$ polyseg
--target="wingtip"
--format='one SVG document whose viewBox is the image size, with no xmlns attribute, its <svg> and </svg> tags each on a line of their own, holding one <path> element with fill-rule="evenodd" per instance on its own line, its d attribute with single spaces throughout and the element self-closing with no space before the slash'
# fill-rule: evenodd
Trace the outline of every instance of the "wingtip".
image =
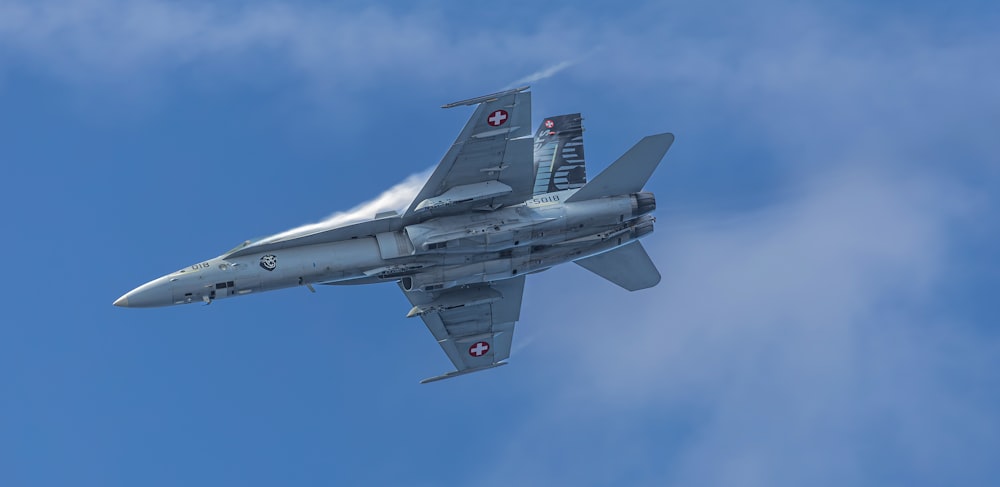
<svg viewBox="0 0 1000 487">
<path fill-rule="evenodd" d="M 420 381 L 420 384 L 425 384 L 476 372 L 494 368 L 509 364 L 505 361 L 502 361 L 493 363 L 486 366 L 461 370 L 456 370 L 440 375 L 424 379 Z"/>
<path fill-rule="evenodd" d="M 530 88 L 530 84 L 511 89 L 503 90 L 498 92 L 445 104 L 440 107 L 444 109 L 462 106 L 478 104 L 489 101 L 507 95 L 518 93 L 526 90 Z"/>
<path fill-rule="evenodd" d="M 668 144 L 672 144 L 675 139 L 675 135 L 669 131 L 664 133 L 655 134 L 644 137 L 644 139 L 654 139 L 663 138 Z"/>
</svg>

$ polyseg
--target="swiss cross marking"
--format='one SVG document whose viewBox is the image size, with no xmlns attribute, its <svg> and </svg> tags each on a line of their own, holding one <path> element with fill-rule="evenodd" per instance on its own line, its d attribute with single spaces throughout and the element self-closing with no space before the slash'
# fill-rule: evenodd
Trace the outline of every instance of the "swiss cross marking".
<svg viewBox="0 0 1000 487">
<path fill-rule="evenodd" d="M 508 118 L 508 113 L 503 110 L 495 110 L 487 119 L 488 124 L 492 126 L 497 127 L 503 124 Z"/>
<path fill-rule="evenodd" d="M 491 346 L 485 341 L 481 341 L 472 345 L 469 349 L 469 354 L 474 357 L 480 357 L 488 352 Z"/>
<path fill-rule="evenodd" d="M 551 120 L 546 120 L 544 123 L 545 127 L 550 129 L 554 127 L 554 122 Z"/>
</svg>

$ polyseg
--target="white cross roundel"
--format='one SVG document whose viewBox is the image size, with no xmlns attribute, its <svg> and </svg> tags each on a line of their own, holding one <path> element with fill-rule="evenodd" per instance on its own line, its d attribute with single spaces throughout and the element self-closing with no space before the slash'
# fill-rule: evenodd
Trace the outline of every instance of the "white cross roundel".
<svg viewBox="0 0 1000 487">
<path fill-rule="evenodd" d="M 469 349 L 469 354 L 474 357 L 480 357 L 488 352 L 491 346 L 485 341 L 481 341 L 472 345 Z"/>
<path fill-rule="evenodd" d="M 496 110 L 490 114 L 490 115 L 487 119 L 488 124 L 495 127 L 502 125 L 508 118 L 508 113 L 503 110 Z"/>
<path fill-rule="evenodd" d="M 544 123 L 545 127 L 548 128 L 553 128 L 554 126 L 554 122 L 551 120 L 546 120 Z"/>
</svg>

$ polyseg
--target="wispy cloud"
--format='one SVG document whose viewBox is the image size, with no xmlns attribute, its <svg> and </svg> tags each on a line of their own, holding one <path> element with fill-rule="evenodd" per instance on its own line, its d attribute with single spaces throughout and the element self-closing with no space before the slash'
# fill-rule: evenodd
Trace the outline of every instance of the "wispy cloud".
<svg viewBox="0 0 1000 487">
<path fill-rule="evenodd" d="M 547 300 L 528 309 L 523 329 L 531 330 L 536 346 L 516 357 L 523 367 L 539 370 L 543 381 L 561 377 L 546 408 L 539 408 L 514 437 L 497 470 L 516 464 L 514 483 L 556 478 L 576 484 L 621 477 L 627 470 L 632 483 L 646 485 L 838 485 L 863 483 L 882 472 L 899 479 L 921 472 L 936 476 L 964 469 L 965 478 L 980 478 L 992 468 L 985 458 L 967 455 L 988 447 L 1000 433 L 990 402 L 983 402 L 971 392 L 996 381 L 981 366 L 1000 363 L 994 354 L 1000 344 L 986 334 L 955 331 L 963 325 L 927 314 L 926 300 L 944 288 L 951 243 L 949 228 L 955 220 L 973 210 L 965 188 L 943 186 L 925 177 L 902 178 L 860 169 L 834 178 L 811 181 L 807 193 L 748 218 L 710 227 L 686 224 L 699 216 L 659 220 L 657 234 L 645 242 L 665 277 L 658 287 L 632 295 L 578 268 L 535 276 L 527 291 L 558 288 L 573 297 L 570 301 Z M 572 469 L 559 464 L 531 461 L 567 442 L 582 443 Z M 596 428 L 603 435 L 629 437 L 625 444 L 586 441 L 591 421 L 625 416 L 634 418 Z M 946 445 L 969 445 L 959 454 Z M 635 434 L 634 428 L 657 431 L 651 435 Z"/>
<path fill-rule="evenodd" d="M 540 64 L 569 50 L 557 46 L 543 56 L 529 49 L 539 34 L 505 35 L 495 32 L 448 35 L 439 13 L 420 11 L 397 13 L 378 7 L 355 10 L 317 4 L 268 2 L 248 4 L 235 9 L 215 2 L 174 2 L 162 0 L 75 0 L 39 2 L 16 0 L 0 3 L 0 56 L 67 80 L 111 84 L 135 78 L 148 79 L 197 66 L 225 78 L 244 78 L 247 72 L 262 72 L 265 77 L 292 75 L 315 87 L 361 89 L 375 80 L 382 84 L 395 80 L 407 84 L 470 79 L 491 80 L 481 88 L 496 89 L 497 65 L 507 65 L 506 72 Z"/>
<path fill-rule="evenodd" d="M 670 106 L 683 118 L 688 139 L 703 137 L 692 153 L 677 145 L 658 172 L 665 177 L 672 164 L 683 164 L 688 187 L 710 187 L 703 178 L 719 178 L 719 164 L 700 171 L 691 168 L 719 138 L 699 130 L 739 127 L 765 152 L 720 168 L 755 177 L 772 170 L 783 183 L 770 188 L 771 207 L 679 216 L 661 204 L 657 232 L 646 242 L 664 277 L 659 287 L 631 295 L 576 267 L 533 276 L 527 292 L 540 294 L 526 309 L 518 332 L 533 339 L 516 358 L 550 392 L 496 460 L 495 475 L 512 482 L 657 485 L 850 485 L 963 483 L 978 484 L 997 475 L 996 465 L 982 451 L 995 450 L 1000 441 L 999 395 L 980 391 L 996 389 L 1000 343 L 987 325 L 960 318 L 940 296 L 962 284 L 954 273 L 966 221 L 989 221 L 989 210 L 981 204 L 986 180 L 968 182 L 966 174 L 995 173 L 996 123 L 983 116 L 1000 108 L 1000 89 L 986 81 L 998 71 L 977 61 L 1000 44 L 1000 37 L 975 34 L 940 42 L 929 24 L 855 26 L 805 10 L 772 8 L 751 12 L 722 39 L 684 31 L 679 16 L 665 34 L 639 30 L 602 35 L 603 65 L 578 65 L 573 75 L 607 83 L 612 73 L 624 81 L 611 87 L 619 98 L 656 112 Z M 572 444 L 572 461 L 552 461 L 551 452 Z M 676 86 L 683 96 L 662 87 Z"/>
<path fill-rule="evenodd" d="M 580 101 L 601 92 L 629 107 L 630 119 L 644 123 L 668 110 L 684 131 L 669 157 L 707 164 L 703 153 L 731 144 L 758 152 L 725 166 L 686 166 L 687 185 L 704 188 L 721 175 L 773 173 L 774 180 L 805 189 L 767 209 L 727 212 L 721 225 L 712 215 L 663 216 L 672 209 L 661 206 L 657 233 L 646 241 L 665 278 L 657 288 L 631 295 L 573 267 L 531 276 L 513 357 L 538 401 L 493 459 L 497 483 L 735 485 L 975 484 L 998 476 L 992 453 L 1000 444 L 997 338 L 982 324 L 962 322 L 941 295 L 962 283 L 953 281 L 956 229 L 968 217 L 984 227 L 996 219 L 970 202 L 986 179 L 967 176 L 996 170 L 996 114 L 1000 108 L 996 55 L 1000 41 L 994 29 L 959 29 L 942 41 L 945 19 L 915 20 L 900 12 L 868 16 L 864 26 L 817 6 L 726 4 L 723 18 L 712 5 L 642 6 L 612 22 L 558 19 L 513 35 L 497 35 L 501 27 L 449 34 L 434 14 L 396 14 L 380 9 L 351 12 L 316 6 L 260 4 L 229 12 L 216 5 L 148 0 L 83 0 L 76 2 L 6 2 L 0 5 L 0 42 L 8 56 L 64 79 L 106 80 L 195 66 L 241 74 L 258 61 L 324 86 L 363 89 L 371 79 L 391 78 L 426 87 L 443 80 L 493 88 L 499 64 L 512 74 L 548 66 L 518 82 L 539 81 L 569 68 L 581 93 L 550 93 Z M 426 174 L 412 176 L 372 201 L 282 234 L 304 233 L 373 217 L 376 211 L 406 205 L 421 187 Z M 717 136 L 720 127 L 746 138 L 735 142 Z M 552 61 L 578 59 L 579 52 L 591 52 L 586 63 Z"/>
<path fill-rule="evenodd" d="M 168 72 L 209 72 L 199 79 L 241 80 L 291 77 L 321 91 L 324 100 L 335 94 L 346 99 L 365 89 L 384 90 L 386 84 L 397 83 L 452 92 L 467 84 L 487 93 L 513 74 L 546 65 L 514 84 L 537 82 L 572 68 L 574 86 L 587 86 L 631 104 L 700 112 L 705 124 L 714 123 L 717 110 L 726 108 L 752 120 L 765 136 L 798 141 L 788 147 L 827 145 L 836 152 L 845 144 L 831 144 L 832 134 L 876 147 L 882 139 L 905 132 L 922 133 L 937 129 L 988 145 L 992 133 L 984 123 L 962 124 L 963 117 L 1000 111 L 1000 88 L 989 82 L 1000 75 L 996 64 L 979 62 L 1000 49 L 1000 38 L 974 29 L 956 30 L 957 38 L 944 42 L 934 34 L 935 24 L 919 20 L 857 28 L 817 8 L 730 5 L 732 19 L 720 18 L 716 27 L 727 30 L 726 38 L 691 28 L 685 12 L 700 9 L 641 5 L 621 12 L 614 22 L 600 22 L 563 12 L 547 21 L 450 32 L 440 12 L 421 10 L 399 13 L 383 8 L 349 10 L 309 3 L 255 3 L 232 9 L 213 2 L 170 2 L 163 0 L 91 0 L 34 2 L 18 0 L 0 3 L 0 59 L 8 60 L 6 69 L 22 66 L 74 81 L 144 86 L 133 79 L 153 80 Z"/>
</svg>

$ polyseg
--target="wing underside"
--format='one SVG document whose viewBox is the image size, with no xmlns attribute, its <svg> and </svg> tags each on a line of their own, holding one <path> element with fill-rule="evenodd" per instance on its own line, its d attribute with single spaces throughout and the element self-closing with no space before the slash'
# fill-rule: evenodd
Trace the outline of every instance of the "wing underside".
<svg viewBox="0 0 1000 487">
<path fill-rule="evenodd" d="M 464 105 L 478 105 L 471 118 L 404 215 L 407 221 L 458 213 L 475 209 L 492 209 L 507 205 L 521 203 L 531 198 L 533 186 L 533 141 L 531 135 L 531 97 L 524 87 L 444 105 L 444 109 Z"/>
<path fill-rule="evenodd" d="M 510 354 L 514 325 L 519 318 L 525 278 L 521 276 L 516 278 L 450 289 L 438 292 L 403 291 L 413 306 L 409 316 L 420 317 L 455 367 L 455 371 L 421 381 L 429 382 L 503 365 Z"/>
</svg>

